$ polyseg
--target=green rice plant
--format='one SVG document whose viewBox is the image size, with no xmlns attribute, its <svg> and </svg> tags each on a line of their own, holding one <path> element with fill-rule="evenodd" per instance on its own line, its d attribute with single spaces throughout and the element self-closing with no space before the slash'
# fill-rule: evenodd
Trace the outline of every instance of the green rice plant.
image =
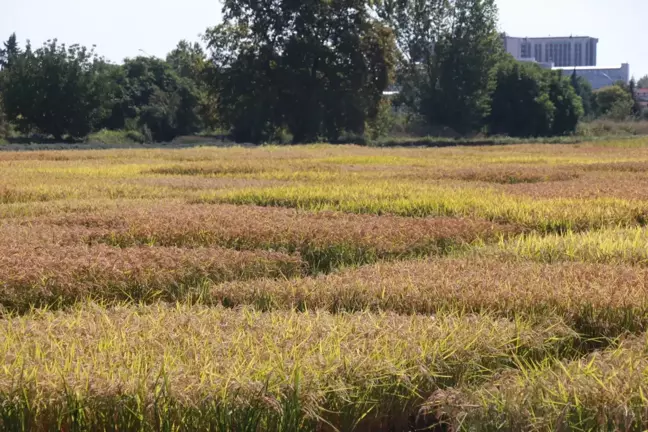
<svg viewBox="0 0 648 432">
<path fill-rule="evenodd" d="M 5 430 L 48 429 L 85 431 L 98 430 L 284 430 L 402 430 L 408 427 L 410 417 L 434 391 L 455 386 L 483 383 L 501 371 L 514 367 L 513 357 L 532 359 L 567 354 L 577 336 L 559 322 L 536 324 L 523 320 L 510 321 L 481 316 L 440 315 L 435 317 L 361 313 L 344 314 L 280 312 L 262 313 L 245 308 L 236 310 L 181 306 L 118 307 L 111 310 L 91 303 L 65 313 L 37 311 L 25 316 L 0 319 L 0 367 L 0 419 Z"/>
<path fill-rule="evenodd" d="M 532 260 L 551 263 L 565 261 L 576 261 L 612 264 L 648 265 L 648 229 L 641 227 L 633 228 L 620 228 L 590 231 L 577 233 L 571 232 L 560 235 L 553 234 L 543 235 L 535 233 L 524 234 L 514 239 L 502 241 L 494 253 L 513 259 L 519 259 Z"/>
<path fill-rule="evenodd" d="M 439 186 L 435 185 L 362 183 L 358 184 L 311 185 L 276 187 L 257 189 L 245 189 L 229 192 L 219 192 L 209 195 L 203 195 L 199 202 L 226 203 L 253 205 L 290 207 L 317 211 L 330 210 L 381 215 L 386 214 L 413 217 L 438 216 L 460 216 L 482 218 L 496 222 L 517 224 L 545 232 L 562 232 L 620 225 L 630 226 L 646 223 L 646 208 L 640 203 L 616 199 L 593 199 L 587 200 L 565 199 L 536 200 L 508 195 L 488 189 Z"/>
</svg>

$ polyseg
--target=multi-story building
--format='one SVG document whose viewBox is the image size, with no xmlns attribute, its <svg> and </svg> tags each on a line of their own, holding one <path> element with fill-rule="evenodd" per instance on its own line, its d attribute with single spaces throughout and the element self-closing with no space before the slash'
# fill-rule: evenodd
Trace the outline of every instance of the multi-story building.
<svg viewBox="0 0 648 432">
<path fill-rule="evenodd" d="M 522 38 L 504 35 L 503 39 L 505 50 L 519 60 L 533 60 L 539 63 L 544 64 L 552 63 L 558 67 L 564 67 L 597 66 L 597 53 L 598 39 L 590 37 L 580 36 L 558 37 L 544 37 Z"/>
<path fill-rule="evenodd" d="M 587 80 L 592 86 L 593 90 L 597 90 L 601 88 L 613 85 L 620 81 L 628 83 L 630 79 L 630 65 L 624 62 L 620 67 L 554 67 L 553 70 L 561 70 L 564 75 L 572 75 L 575 71 L 578 76 L 581 76 Z"/>
<path fill-rule="evenodd" d="M 641 88 L 636 90 L 636 93 L 637 99 L 642 106 L 642 107 L 647 108 L 648 108 L 648 88 Z"/>
</svg>

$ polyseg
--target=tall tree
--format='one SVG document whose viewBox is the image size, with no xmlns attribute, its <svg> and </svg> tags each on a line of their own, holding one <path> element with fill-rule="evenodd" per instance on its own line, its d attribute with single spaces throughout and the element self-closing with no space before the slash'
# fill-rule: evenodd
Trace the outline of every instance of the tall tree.
<svg viewBox="0 0 648 432">
<path fill-rule="evenodd" d="M 491 73 L 502 53 L 500 37 L 497 31 L 497 10 L 494 0 L 384 0 L 376 2 L 376 13 L 394 29 L 400 55 L 398 81 L 404 101 L 414 110 L 424 114 L 430 122 L 450 127 L 462 133 L 466 133 L 479 128 L 488 112 L 489 102 L 488 91 Z"/>
<path fill-rule="evenodd" d="M 560 73 L 545 70 L 534 64 L 518 62 L 511 58 L 500 63 L 495 73 L 490 114 L 488 120 L 490 133 L 522 137 L 534 136 L 566 135 L 574 132 L 579 120 L 583 113 L 582 103 L 571 84 L 569 79 Z"/>
<path fill-rule="evenodd" d="M 9 66 L 2 74 L 2 97 L 9 120 L 17 124 L 23 132 L 33 130 L 52 135 L 58 140 L 67 134 L 76 137 L 86 136 L 100 120 L 102 99 L 96 66 L 99 62 L 93 51 L 77 45 L 67 46 L 59 44 L 54 40 L 46 43 L 40 48 L 34 51 L 27 45 L 25 52 L 9 56 Z"/>
<path fill-rule="evenodd" d="M 637 85 L 638 88 L 648 88 L 648 75 L 646 75 L 644 76 L 638 80 Z"/>
<path fill-rule="evenodd" d="M 344 130 L 363 135 L 366 121 L 377 114 L 383 90 L 388 86 L 393 66 L 394 45 L 391 31 L 371 16 L 368 0 L 310 0 L 302 1 L 282 0 L 226 0 L 223 7 L 224 23 L 208 32 L 207 38 L 214 62 L 218 68 L 219 103 L 225 120 L 233 126 L 236 139 L 257 141 L 269 138 L 284 125 L 289 129 L 295 142 L 313 142 L 323 135 L 334 141 Z"/>
<path fill-rule="evenodd" d="M 605 87 L 594 92 L 597 108 L 600 115 L 616 120 L 625 120 L 632 115 L 633 105 L 633 101 L 627 89 L 620 85 L 614 85 Z"/>
<path fill-rule="evenodd" d="M 592 117 L 596 115 L 595 105 L 593 92 L 591 84 L 586 79 L 582 77 L 577 75 L 576 71 L 575 69 L 571 76 L 571 83 L 576 93 L 581 99 L 582 104 L 585 117 Z"/>
<path fill-rule="evenodd" d="M 205 127 L 212 128 L 217 127 L 218 120 L 217 103 L 217 98 L 215 93 L 210 91 L 210 83 L 212 82 L 214 73 L 212 63 L 208 61 L 206 53 L 200 44 L 196 43 L 192 44 L 182 39 L 178 44 L 166 57 L 166 61 L 169 65 L 182 79 L 189 80 L 195 88 L 199 106 L 198 110 Z"/>
<path fill-rule="evenodd" d="M 542 78 L 542 70 L 534 65 L 518 62 L 511 58 L 499 64 L 495 73 L 491 103 L 491 108 L 488 120 L 489 132 L 498 135 L 506 135 L 519 137 L 532 136 L 547 136 L 551 134 L 553 121 L 555 116 L 555 107 L 551 102 L 548 92 L 547 84 Z"/>
<path fill-rule="evenodd" d="M 152 139 L 159 141 L 169 141 L 177 136 L 193 133 L 200 129 L 201 123 L 198 111 L 199 107 L 199 98 L 197 89 L 192 80 L 178 76 L 168 63 L 161 59 L 146 57 L 138 57 L 134 59 L 127 59 L 119 72 L 114 75 L 118 82 L 119 93 L 110 118 L 108 122 L 109 127 L 116 128 L 129 128 L 135 125 L 150 134 Z"/>
<path fill-rule="evenodd" d="M 16 34 L 14 32 L 4 44 L 3 42 L 3 48 L 0 49 L 0 69 L 7 68 L 10 64 L 20 53 L 20 49 L 17 40 Z"/>
<path fill-rule="evenodd" d="M 627 89 L 632 100 L 632 108 L 631 112 L 633 116 L 637 117 L 641 114 L 642 108 L 637 96 L 637 86 L 635 80 L 633 76 L 630 81 Z"/>
<path fill-rule="evenodd" d="M 578 123 L 584 112 L 582 99 L 576 92 L 568 78 L 563 75 L 561 71 L 543 71 L 544 79 L 548 80 L 548 90 L 549 98 L 555 109 L 551 129 L 551 135 L 555 136 L 568 135 L 576 130 Z"/>
<path fill-rule="evenodd" d="M 489 104 L 488 90 L 492 70 L 500 58 L 502 51 L 501 44 L 497 30 L 497 10 L 494 0 L 454 0 L 450 6 L 449 29 L 440 39 L 435 47 L 436 65 L 434 73 L 435 84 L 427 98 L 425 110 L 432 122 L 444 125 L 464 134 L 480 128 L 488 112 Z"/>
</svg>

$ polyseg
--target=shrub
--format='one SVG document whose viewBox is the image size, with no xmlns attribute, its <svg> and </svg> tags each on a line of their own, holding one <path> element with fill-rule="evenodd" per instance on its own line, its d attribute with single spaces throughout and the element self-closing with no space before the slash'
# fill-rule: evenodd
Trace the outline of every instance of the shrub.
<svg viewBox="0 0 648 432">
<path fill-rule="evenodd" d="M 119 131 L 103 129 L 103 130 L 92 134 L 87 137 L 85 141 L 88 143 L 97 143 L 113 145 L 120 144 L 127 144 L 142 143 L 146 142 L 145 136 L 141 132 L 135 131 Z"/>
</svg>

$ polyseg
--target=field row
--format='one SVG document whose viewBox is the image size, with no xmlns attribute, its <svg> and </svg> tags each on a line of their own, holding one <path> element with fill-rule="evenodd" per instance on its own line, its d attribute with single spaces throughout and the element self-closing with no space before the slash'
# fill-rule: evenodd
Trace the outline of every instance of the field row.
<svg viewBox="0 0 648 432">
<path fill-rule="evenodd" d="M 375 149 L 352 146 L 266 147 L 251 149 L 126 150 L 0 153 L 0 430 L 17 431 L 247 431 L 378 432 L 412 430 L 643 430 L 648 428 L 648 347 L 648 140 L 636 139 L 573 145 L 464 147 L 437 149 Z"/>
<path fill-rule="evenodd" d="M 638 430 L 647 424 L 646 401 L 648 356 L 645 334 L 593 354 L 576 360 L 578 336 L 561 323 L 500 320 L 483 315 L 402 316 L 390 314 L 344 314 L 280 312 L 260 313 L 246 308 L 235 310 L 184 306 L 118 307 L 112 310 L 88 303 L 68 313 L 36 312 L 23 317 L 0 320 L 2 427 L 7 430 L 47 430 L 53 423 L 63 430 L 281 430 L 403 430 L 446 422 L 458 430 Z"/>
<path fill-rule="evenodd" d="M 515 362 L 571 355 L 577 336 L 559 322 L 532 323 L 524 320 L 509 321 L 482 316 L 401 316 L 390 314 L 344 314 L 281 312 L 261 313 L 245 308 L 236 310 L 184 306 L 118 307 L 113 310 L 90 304 L 65 313 L 37 312 L 22 317 L 0 320 L 0 409 L 5 430 L 49 430 L 51 424 L 62 430 L 242 430 L 313 431 L 332 426 L 344 430 L 405 430 L 423 402 L 437 390 L 484 383 L 497 373 L 515 367 Z"/>
</svg>

